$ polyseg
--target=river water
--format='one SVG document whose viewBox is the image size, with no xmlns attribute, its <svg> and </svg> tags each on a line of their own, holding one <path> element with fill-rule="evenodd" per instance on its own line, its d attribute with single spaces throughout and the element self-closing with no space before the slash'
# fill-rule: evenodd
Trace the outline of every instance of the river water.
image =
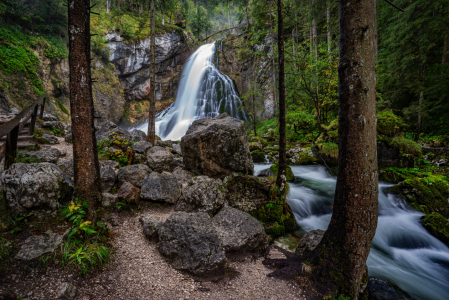
<svg viewBox="0 0 449 300">
<path fill-rule="evenodd" d="M 399 199 L 384 191 L 391 184 L 379 183 L 379 219 L 376 233 L 367 263 L 370 276 L 393 282 L 416 299 L 443 300 L 449 299 L 449 248 L 431 235 L 423 228 L 420 221 L 423 214 L 415 210 Z M 288 197 L 288 202 L 294 213 L 297 222 L 300 228 L 296 234 L 300 235 L 311 230 L 318 229 L 326 230 L 331 218 L 333 200 L 336 183 L 336 178 L 330 175 L 323 166 L 291 166 L 292 170 L 295 176 L 295 181 L 290 183 L 290 193 Z M 294 243 L 296 240 L 290 236 L 282 238 L 276 242 L 280 244 L 284 243 L 285 249 L 292 246 L 285 243 Z M 270 164 L 255 164 L 255 174 L 269 168 Z"/>
<path fill-rule="evenodd" d="M 247 114 L 241 109 L 242 104 L 239 96 L 232 81 L 229 77 L 218 70 L 213 62 L 215 51 L 215 43 L 209 43 L 198 48 L 189 58 L 184 66 L 177 92 L 177 96 L 175 102 L 167 109 L 157 116 L 156 121 L 156 134 L 163 140 L 180 140 L 194 120 L 200 119 L 208 117 L 213 118 L 224 112 L 231 116 L 247 122 Z M 148 128 L 148 122 L 136 128 L 147 132 Z"/>
</svg>

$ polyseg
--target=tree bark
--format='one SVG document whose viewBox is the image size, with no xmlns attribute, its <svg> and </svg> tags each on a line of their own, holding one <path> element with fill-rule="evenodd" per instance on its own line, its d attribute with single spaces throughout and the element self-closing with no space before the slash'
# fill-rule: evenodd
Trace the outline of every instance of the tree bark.
<svg viewBox="0 0 449 300">
<path fill-rule="evenodd" d="M 443 64 L 448 64 L 449 62 L 449 23 L 448 21 L 448 25 L 446 29 L 445 42 L 443 56 Z M 448 16 L 449 18 L 449 14 L 448 12 Z M 449 13 L 449 8 L 448 11 Z"/>
<path fill-rule="evenodd" d="M 331 34 L 330 17 L 330 1 L 328 0 L 327 3 L 326 12 L 327 30 L 327 41 L 328 47 L 329 61 L 331 61 Z"/>
<path fill-rule="evenodd" d="M 339 165 L 333 212 L 329 227 L 315 251 L 317 264 L 313 269 L 314 280 L 324 286 L 327 294 L 332 296 L 343 295 L 352 299 L 358 299 L 361 286 L 367 282 L 367 271 L 366 262 L 376 230 L 378 217 L 378 179 L 376 133 L 375 72 L 375 33 L 374 0 L 339 0 L 340 24 L 340 58 L 338 70 L 339 86 Z"/>
<path fill-rule="evenodd" d="M 81 200 L 88 202 L 89 206 L 87 218 L 95 224 L 96 216 L 96 209 L 100 205 L 101 197 L 101 181 L 94 125 L 94 107 L 92 93 L 91 70 L 90 27 L 90 0 L 71 0 L 68 6 L 69 57 L 70 83 L 70 99 L 73 141 L 74 170 L 75 186 L 75 196 Z"/>
<path fill-rule="evenodd" d="M 155 81 L 156 77 L 155 72 L 156 74 L 155 55 L 155 0 L 150 0 L 151 33 L 150 46 L 151 57 L 150 78 L 150 92 L 149 99 L 150 97 L 149 114 L 148 133 L 147 137 L 147 141 L 154 145 L 155 141 Z"/>
<path fill-rule="evenodd" d="M 277 0 L 278 26 L 278 43 L 279 65 L 279 79 L 278 77 L 279 85 L 279 164 L 276 184 L 280 189 L 281 193 L 284 190 L 286 181 L 286 137 L 285 139 L 286 131 L 285 109 L 285 105 L 284 62 L 284 42 L 283 21 L 282 0 Z"/>
</svg>

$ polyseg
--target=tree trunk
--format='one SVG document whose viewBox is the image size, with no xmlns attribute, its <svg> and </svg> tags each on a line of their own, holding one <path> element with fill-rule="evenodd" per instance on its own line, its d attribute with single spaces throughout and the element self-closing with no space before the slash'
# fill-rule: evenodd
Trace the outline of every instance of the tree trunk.
<svg viewBox="0 0 449 300">
<path fill-rule="evenodd" d="M 375 47 L 376 59 L 377 61 L 378 55 L 378 27 L 377 23 L 378 11 L 377 5 L 378 7 L 378 0 L 374 0 L 375 9 L 374 10 L 375 18 L 375 22 L 374 27 L 375 25 L 374 33 L 375 31 Z"/>
<path fill-rule="evenodd" d="M 151 54 L 150 85 L 150 92 L 149 99 L 150 97 L 149 114 L 148 133 L 147 137 L 147 141 L 154 145 L 155 141 L 155 78 L 156 78 L 155 74 L 156 70 L 155 61 L 155 0 L 150 0 L 150 7 L 151 27 L 151 31 L 150 50 Z"/>
<path fill-rule="evenodd" d="M 448 64 L 449 62 L 449 21 L 446 29 L 445 42 L 443 56 L 443 64 Z M 449 13 L 448 15 L 449 18 Z M 447 11 L 449 12 L 449 10 Z"/>
<path fill-rule="evenodd" d="M 331 61 L 331 33 L 330 16 L 330 1 L 328 0 L 327 3 L 326 11 L 327 29 L 327 41 L 328 47 L 329 61 Z"/>
<path fill-rule="evenodd" d="M 106 3 L 106 8 L 108 14 L 109 12 L 109 8 L 110 10 L 109 4 L 110 6 L 109 2 L 111 1 L 107 0 Z"/>
<path fill-rule="evenodd" d="M 416 130 L 414 140 L 418 141 L 421 132 L 422 122 L 422 115 L 424 98 L 425 82 L 425 67 L 421 67 L 420 70 L 419 75 L 421 83 L 421 87 L 418 105 L 418 117 Z"/>
<path fill-rule="evenodd" d="M 362 286 L 367 282 L 367 271 L 366 262 L 376 230 L 378 217 L 378 179 L 376 133 L 375 70 L 375 36 L 374 0 L 339 0 L 340 24 L 340 58 L 338 70 L 339 86 L 339 165 L 333 212 L 329 226 L 322 240 L 315 251 L 317 264 L 313 269 L 314 280 L 325 288 L 327 294 L 332 296 L 343 295 L 352 299 L 357 299 Z"/>
<path fill-rule="evenodd" d="M 272 56 L 273 74 L 273 98 L 276 106 L 277 99 L 276 98 L 276 77 L 275 58 L 275 50 L 274 43 L 275 39 L 274 38 L 274 28 L 271 18 L 271 12 L 270 15 L 270 21 L 272 33 L 272 37 L 273 41 L 272 43 L 273 51 Z"/>
<path fill-rule="evenodd" d="M 81 200 L 88 202 L 89 206 L 87 217 L 95 225 L 96 215 L 96 210 L 101 202 L 101 181 L 94 125 L 94 107 L 92 93 L 91 70 L 90 27 L 90 0 L 74 0 L 69 2 L 68 11 L 69 53 L 70 87 L 70 99 L 73 141 L 74 170 L 75 186 L 75 196 Z"/>
<path fill-rule="evenodd" d="M 279 65 L 279 132 L 279 163 L 277 179 L 276 183 L 282 193 L 283 189 L 284 191 L 286 180 L 286 136 L 285 104 L 284 67 L 284 40 L 282 7 L 283 5 L 282 0 L 277 0 L 278 20 L 278 43 Z"/>
</svg>

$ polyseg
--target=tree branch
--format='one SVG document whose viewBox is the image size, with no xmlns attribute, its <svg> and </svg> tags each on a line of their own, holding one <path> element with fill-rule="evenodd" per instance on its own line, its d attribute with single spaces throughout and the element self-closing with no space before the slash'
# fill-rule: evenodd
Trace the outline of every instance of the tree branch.
<svg viewBox="0 0 449 300">
<path fill-rule="evenodd" d="M 395 4 L 388 0 L 385 0 L 385 1 L 397 9 L 403 12 L 406 12 L 404 10 L 397 6 Z"/>
</svg>

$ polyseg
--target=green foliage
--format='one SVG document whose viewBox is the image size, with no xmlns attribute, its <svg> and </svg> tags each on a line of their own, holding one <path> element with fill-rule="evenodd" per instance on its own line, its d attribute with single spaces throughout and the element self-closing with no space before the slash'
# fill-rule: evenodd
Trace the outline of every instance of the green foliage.
<svg viewBox="0 0 449 300">
<path fill-rule="evenodd" d="M 400 151 L 401 156 L 406 157 L 416 157 L 418 158 L 422 157 L 422 150 L 420 146 L 415 141 L 408 139 L 407 138 L 398 136 L 399 137 L 395 137 L 391 140 L 390 145 L 394 147 Z"/>
<path fill-rule="evenodd" d="M 6 267 L 6 266 L 8 262 L 11 258 L 10 255 L 12 252 L 12 243 L 9 241 L 0 236 L 0 270 L 1 270 Z"/>
<path fill-rule="evenodd" d="M 101 140 L 101 141 L 97 143 L 97 149 L 100 160 L 101 159 L 113 160 L 119 162 L 119 168 L 120 168 L 129 164 L 129 160 L 125 153 L 122 150 L 118 149 L 111 151 L 113 150 L 106 150 L 104 149 L 110 147 L 115 144 L 114 143 L 118 144 L 122 142 L 119 140 L 117 141 L 104 140 Z M 128 143 L 128 141 L 122 141 L 124 143 Z M 128 144 L 131 145 L 131 143 Z"/>
<path fill-rule="evenodd" d="M 54 98 L 58 106 L 62 112 L 69 116 L 70 114 L 67 108 L 56 98 Z"/>
<path fill-rule="evenodd" d="M 380 134 L 388 136 L 396 136 L 405 129 L 406 125 L 403 121 L 402 118 L 396 115 L 390 110 L 382 110 L 384 111 L 379 111 L 377 115 L 378 116 L 377 131 Z"/>
<path fill-rule="evenodd" d="M 320 151 L 321 152 L 335 159 L 338 159 L 338 144 L 332 143 L 320 143 L 322 144 L 317 144 L 317 146 Z"/>
<path fill-rule="evenodd" d="M 78 233 L 78 236 L 82 236 L 86 237 L 88 235 L 92 235 L 97 233 L 93 224 L 89 221 L 85 221 L 86 213 L 88 209 L 88 203 L 84 201 L 78 200 L 76 197 L 75 200 L 71 201 L 70 205 L 64 207 L 62 212 L 63 216 L 71 222 L 75 227 L 71 231 L 69 235 L 69 239 L 73 235 Z M 104 225 L 100 223 L 101 224 L 96 224 L 100 227 L 104 227 Z"/>
<path fill-rule="evenodd" d="M 287 205 L 281 200 L 275 200 L 261 206 L 257 211 L 252 213 L 252 216 L 259 220 L 263 225 L 267 234 L 273 237 L 277 237 L 285 235 L 289 231 L 293 230 L 296 226 L 296 222 L 293 215 L 289 212 L 285 212 L 284 206 Z"/>
<path fill-rule="evenodd" d="M 28 157 L 19 152 L 16 157 L 15 162 L 18 163 L 41 163 L 41 160 L 37 158 L 33 157 Z"/>
<path fill-rule="evenodd" d="M 91 243 L 85 242 L 83 243 L 78 240 L 69 240 L 69 241 L 61 245 L 62 266 L 73 266 L 78 269 L 81 275 L 87 275 L 88 272 L 102 267 L 106 263 L 110 261 L 110 257 L 112 250 L 101 244 L 95 242 Z"/>
<path fill-rule="evenodd" d="M 64 132 L 57 128 L 53 127 L 52 127 L 48 129 L 49 132 L 56 136 L 63 137 L 65 136 Z"/>
</svg>

